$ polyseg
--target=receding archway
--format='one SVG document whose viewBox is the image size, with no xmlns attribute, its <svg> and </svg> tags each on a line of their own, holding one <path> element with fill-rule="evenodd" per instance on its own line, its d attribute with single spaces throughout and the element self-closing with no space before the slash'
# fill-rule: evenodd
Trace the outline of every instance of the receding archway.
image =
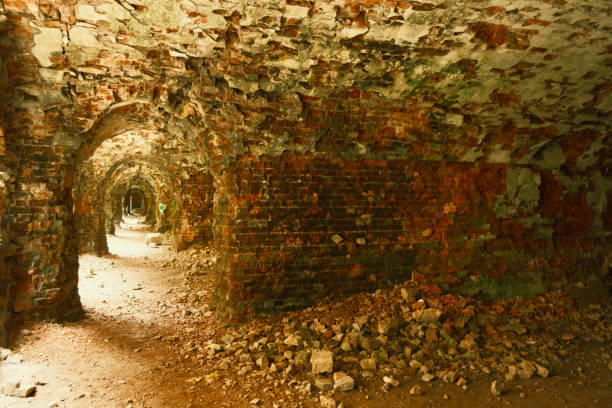
<svg viewBox="0 0 612 408">
<path fill-rule="evenodd" d="M 168 127 L 169 119 L 148 103 L 141 101 L 119 104 L 108 109 L 83 136 L 83 146 L 76 156 L 73 189 L 76 231 L 79 236 L 80 252 L 107 253 L 109 248 L 108 233 L 113 233 L 126 213 L 144 216 L 151 229 L 162 234 L 175 250 L 182 250 L 193 244 L 211 244 L 213 240 L 215 193 L 217 182 L 206 163 L 208 155 L 200 148 L 193 147 L 202 144 L 194 139 L 192 126 L 185 126 L 183 135 L 179 126 Z"/>
</svg>

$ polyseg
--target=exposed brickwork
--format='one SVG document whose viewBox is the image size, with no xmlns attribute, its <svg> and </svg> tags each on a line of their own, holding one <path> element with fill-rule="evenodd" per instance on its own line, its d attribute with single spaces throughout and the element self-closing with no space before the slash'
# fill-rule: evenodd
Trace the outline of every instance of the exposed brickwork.
<svg viewBox="0 0 612 408">
<path fill-rule="evenodd" d="M 206 244 L 212 243 L 213 239 L 213 235 L 212 222 L 214 217 L 213 208 L 214 185 L 210 174 L 201 172 L 191 168 L 187 176 L 179 181 L 180 213 L 177 218 L 180 225 L 176 232 L 178 249 L 184 249 L 193 243 Z"/>
<path fill-rule="evenodd" d="M 571 279 L 583 279 L 597 271 L 602 260 L 584 263 L 590 254 L 577 255 L 573 250 L 577 244 L 584 248 L 596 248 L 599 241 L 589 237 L 588 228 L 567 226 L 572 232 L 556 230 L 551 236 L 542 235 L 538 228 L 525 226 L 523 217 L 504 218 L 499 216 L 495 202 L 513 199 L 507 195 L 507 165 L 482 163 L 476 164 L 374 159 L 349 160 L 316 158 L 300 155 L 287 155 L 282 157 L 253 157 L 241 160 L 235 173 L 241 187 L 236 199 L 236 219 L 220 227 L 226 239 L 218 248 L 230 273 L 219 281 L 218 301 L 230 306 L 227 312 L 234 318 L 259 312 L 308 305 L 321 298 L 371 289 L 416 276 L 437 281 L 444 289 L 477 292 L 489 296 L 508 296 L 539 292 L 581 264 L 582 272 Z M 571 196 L 564 200 L 559 197 L 544 197 L 559 208 L 546 222 L 561 228 L 573 222 L 564 212 L 590 207 L 573 202 Z M 560 242 L 553 238 L 570 236 L 572 241 Z M 588 224 L 589 218 L 575 215 Z M 546 255 L 555 248 L 557 256 Z M 513 171 L 522 171 L 522 167 L 513 167 Z"/>
<path fill-rule="evenodd" d="M 6 164 L 7 152 L 5 135 L 9 128 L 10 117 L 14 114 L 10 102 L 11 88 L 8 78 L 8 66 L 7 62 L 13 58 L 15 44 L 7 41 L 8 28 L 4 16 L 4 10 L 0 8 L 0 79 L 0 124 L 0 347 L 5 346 L 7 342 L 8 330 L 7 325 L 12 314 L 9 306 L 10 302 L 10 291 L 13 280 L 7 266 L 7 258 L 12 250 L 11 246 L 12 236 L 11 230 L 8 228 L 7 211 L 9 204 L 8 200 L 13 190 L 12 176 L 10 168 Z"/>
<path fill-rule="evenodd" d="M 62 319 L 74 317 L 80 313 L 79 298 L 77 292 L 77 269 L 76 238 L 73 234 L 74 223 L 71 208 L 71 191 L 63 184 L 69 170 L 61 164 L 69 162 L 70 153 L 58 147 L 51 148 L 19 146 L 18 155 L 10 156 L 9 167 L 21 169 L 15 176 L 16 191 L 11 195 L 7 217 L 8 227 L 14 234 L 13 243 L 16 247 L 15 254 L 6 259 L 6 267 L 15 284 L 12 288 L 12 311 L 39 318 L 55 318 Z M 57 302 L 57 299 L 65 299 L 65 302 Z"/>
</svg>

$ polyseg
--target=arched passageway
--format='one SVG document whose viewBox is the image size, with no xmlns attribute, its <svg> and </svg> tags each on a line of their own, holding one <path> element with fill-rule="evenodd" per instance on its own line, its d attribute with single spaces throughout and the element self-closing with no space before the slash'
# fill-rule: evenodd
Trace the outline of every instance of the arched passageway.
<svg viewBox="0 0 612 408">
<path fill-rule="evenodd" d="M 144 193 L 140 188 L 131 187 L 130 188 L 124 197 L 124 203 L 125 213 L 132 215 L 143 215 L 147 213 L 147 201 Z"/>
<path fill-rule="evenodd" d="M 274 350 L 275 372 L 298 369 L 297 357 L 320 347 L 351 354 L 334 359 L 359 371 L 363 353 L 375 353 L 362 344 L 382 344 L 385 375 L 416 359 L 421 371 L 444 363 L 447 356 L 469 360 L 478 373 L 506 368 L 491 351 L 511 349 L 518 365 L 531 348 L 544 351 L 569 340 L 533 343 L 531 322 L 496 320 L 495 311 L 520 319 L 521 312 L 545 322 L 573 299 L 572 291 L 532 298 L 533 304 L 487 307 L 472 300 L 532 296 L 576 284 L 609 284 L 612 240 L 610 2 L 602 0 L 449 1 L 370 0 L 340 1 L 5 0 L 0 2 L 0 344 L 11 329 L 26 321 L 70 321 L 82 316 L 78 285 L 108 283 L 78 276 L 78 251 L 107 252 L 107 237 L 123 207 L 119 201 L 133 186 L 142 190 L 155 213 L 149 215 L 179 250 L 213 240 L 219 255 L 214 275 L 212 310 L 181 310 L 172 324 L 196 324 L 206 334 L 214 313 L 224 322 L 237 322 L 404 283 L 403 296 L 360 297 L 367 306 L 382 302 L 396 307 L 340 323 L 307 314 L 325 312 L 325 306 L 302 312 L 309 326 L 287 317 L 288 327 L 273 326 L 274 339 L 255 328 L 249 333 L 225 331 L 227 343 L 207 333 L 205 345 L 193 334 L 172 357 L 201 361 L 249 347 L 301 347 L 298 330 L 305 329 L 306 349 Z M 580 329 L 609 341 L 603 312 L 578 322 L 597 321 L 597 326 Z M 367 338 L 391 335 L 397 338 L 339 345 L 352 335 L 342 328 L 354 328 Z M 199 300 L 198 289 L 172 299 L 177 305 Z M 257 361 L 240 361 L 240 378 L 248 378 Z M 564 355 L 532 355 L 529 359 L 551 361 Z M 188 377 L 199 388 L 206 381 L 197 373 Z M 217 371 L 236 362 L 219 360 L 214 367 Z M 457 366 L 447 368 L 459 375 L 469 375 Z M 475 314 L 468 323 L 452 313 L 467 315 Z M 126 340 L 115 331 L 105 337 Z M 416 357 L 402 348 L 415 346 Z M 424 313 L 434 321 L 421 325 Z M 252 380 L 263 382 L 272 371 Z"/>
</svg>

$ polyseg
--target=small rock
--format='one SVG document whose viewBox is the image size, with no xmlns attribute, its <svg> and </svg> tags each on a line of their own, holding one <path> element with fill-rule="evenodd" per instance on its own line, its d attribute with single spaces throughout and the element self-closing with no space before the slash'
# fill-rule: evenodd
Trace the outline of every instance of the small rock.
<svg viewBox="0 0 612 408">
<path fill-rule="evenodd" d="M 525 398 L 525 393 L 523 392 L 522 391 L 519 395 L 520 398 L 523 399 Z"/>
<path fill-rule="evenodd" d="M 392 328 L 394 327 L 394 323 L 392 319 L 391 318 L 387 318 L 383 320 L 378 322 L 378 333 L 382 335 L 387 335 Z"/>
<path fill-rule="evenodd" d="M 428 327 L 426 330 L 425 335 L 425 341 L 429 343 L 429 342 L 433 342 L 438 340 L 438 337 L 436 328 L 432 327 Z"/>
<path fill-rule="evenodd" d="M 301 341 L 301 337 L 297 335 L 291 334 L 284 340 L 284 344 L 289 346 L 293 346 L 295 347 L 299 346 Z"/>
<path fill-rule="evenodd" d="M 360 365 L 363 370 L 376 370 L 376 360 L 373 358 L 365 358 L 360 361 Z"/>
<path fill-rule="evenodd" d="M 334 399 L 321 395 L 320 398 L 320 403 L 322 408 L 336 408 L 336 402 Z"/>
<path fill-rule="evenodd" d="M 317 377 L 315 380 L 315 387 L 321 391 L 325 392 L 333 389 L 333 382 L 331 378 L 325 378 Z"/>
<path fill-rule="evenodd" d="M 454 383 L 456 378 L 456 374 L 455 371 L 448 371 L 450 372 L 446 372 L 442 377 L 442 381 L 446 383 Z"/>
<path fill-rule="evenodd" d="M 421 395 L 423 392 L 422 388 L 420 385 L 416 385 L 412 387 L 409 392 L 412 395 Z"/>
<path fill-rule="evenodd" d="M 256 365 L 261 368 L 264 369 L 268 368 L 268 362 L 267 358 L 263 357 L 261 357 L 256 360 Z"/>
<path fill-rule="evenodd" d="M 313 350 L 310 360 L 312 367 L 312 374 L 317 374 L 331 372 L 333 371 L 333 353 L 329 351 L 323 350 Z"/>
<path fill-rule="evenodd" d="M 430 374 L 431 373 L 426 373 L 421 377 L 422 381 L 426 382 L 430 382 L 434 379 L 434 375 Z"/>
<path fill-rule="evenodd" d="M 341 235 L 335 234 L 331 237 L 332 242 L 337 245 L 341 243 L 344 240 Z"/>
<path fill-rule="evenodd" d="M 531 378 L 536 371 L 536 368 L 534 364 L 526 360 L 523 360 L 517 367 L 517 372 L 518 376 L 522 379 L 527 379 Z"/>
<path fill-rule="evenodd" d="M 504 385 L 503 382 L 497 381 L 493 381 L 490 388 L 491 393 L 495 396 L 499 396 L 503 393 L 504 389 Z"/>
<path fill-rule="evenodd" d="M 258 405 L 260 403 L 260 399 L 259 398 L 255 398 L 250 401 L 250 405 Z"/>
<path fill-rule="evenodd" d="M 21 364 L 23 361 L 23 357 L 21 354 L 17 353 L 10 353 L 5 359 L 7 363 L 12 364 Z"/>
<path fill-rule="evenodd" d="M 5 382 L 0 385 L 0 392 L 8 396 L 24 398 L 28 397 L 34 394 L 36 390 L 36 385 L 32 384 L 23 384 L 19 381 L 15 382 Z"/>
<path fill-rule="evenodd" d="M 11 350 L 9 349 L 1 348 L 0 346 L 0 361 L 4 361 L 11 353 Z M 612 359 L 611 362 L 612 364 Z"/>
<path fill-rule="evenodd" d="M 459 342 L 459 347 L 462 349 L 471 350 L 477 347 L 477 343 L 474 341 L 472 337 L 468 335 L 464 339 Z"/>
<path fill-rule="evenodd" d="M 409 294 L 406 288 L 401 288 L 400 290 L 402 299 L 405 301 L 407 301 L 409 297 Z"/>
<path fill-rule="evenodd" d="M 438 322 L 442 312 L 441 310 L 432 308 L 421 310 L 417 310 L 411 314 L 415 320 L 420 323 L 434 323 Z"/>
<path fill-rule="evenodd" d="M 160 233 L 149 233 L 145 235 L 145 244 L 148 245 L 152 245 L 156 246 L 162 244 L 162 234 Z"/>
<path fill-rule="evenodd" d="M 395 379 L 393 377 L 385 376 L 383 378 L 383 382 L 392 386 L 395 387 L 399 386 L 399 382 Z"/>
<path fill-rule="evenodd" d="M 506 381 L 510 381 L 514 380 L 517 374 L 517 368 L 515 365 L 511 365 L 509 366 L 508 367 L 508 373 L 505 374 L 505 379 Z"/>
<path fill-rule="evenodd" d="M 336 372 L 333 374 L 334 390 L 340 392 L 349 391 L 353 389 L 355 384 L 354 379 L 343 372 Z"/>
<path fill-rule="evenodd" d="M 541 377 L 545 378 L 549 376 L 549 370 L 545 367 L 537 363 L 533 363 L 536 369 L 536 374 Z"/>
</svg>

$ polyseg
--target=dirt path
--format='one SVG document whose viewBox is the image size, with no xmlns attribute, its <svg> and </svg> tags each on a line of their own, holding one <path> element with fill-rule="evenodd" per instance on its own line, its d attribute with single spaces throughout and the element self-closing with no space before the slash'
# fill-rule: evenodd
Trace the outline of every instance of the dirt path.
<svg viewBox="0 0 612 408">
<path fill-rule="evenodd" d="M 112 255 L 102 258 L 89 255 L 80 256 L 79 290 L 86 315 L 80 322 L 65 324 L 39 324 L 23 330 L 17 341 L 17 351 L 24 357 L 20 365 L 4 365 L 1 372 L 4 376 L 45 384 L 38 386 L 35 397 L 24 399 L 0 396 L 0 407 L 43 407 L 55 405 L 61 407 L 125 407 L 131 404 L 138 406 L 183 406 L 189 395 L 185 381 L 192 368 L 188 361 L 177 365 L 170 344 L 162 339 L 181 335 L 181 318 L 159 306 L 171 302 L 186 288 L 182 287 L 183 277 L 177 271 L 163 266 L 173 255 L 167 246 L 151 247 L 144 245 L 143 232 L 119 229 L 115 237 L 108 237 Z"/>
<path fill-rule="evenodd" d="M 298 365 L 299 348 L 286 347 L 286 340 L 296 329 L 322 333 L 311 341 L 312 346 L 332 340 L 325 332 L 336 321 L 347 334 L 355 315 L 352 308 L 379 303 L 386 309 L 388 301 L 376 295 L 361 295 L 352 300 L 251 322 L 238 328 L 224 327 L 216 321 L 208 303 L 213 290 L 208 266 L 215 260 L 211 253 L 203 250 L 174 253 L 166 246 L 152 247 L 144 245 L 143 231 L 120 229 L 108 239 L 112 255 L 106 257 L 80 256 L 79 289 L 86 315 L 81 321 L 67 324 L 40 323 L 24 327 L 13 341 L 12 356 L 0 365 L 0 378 L 38 383 L 36 394 L 28 398 L 0 396 L 0 408 L 35 407 L 259 407 L 274 408 L 321 407 L 320 394 L 308 369 Z M 459 360 L 450 363 L 469 380 L 467 387 L 438 381 L 425 384 L 414 370 L 386 365 L 368 377 L 346 356 L 334 363 L 337 369 L 344 369 L 356 379 L 355 391 L 330 395 L 346 408 L 443 407 L 607 407 L 612 398 L 612 349 L 609 312 L 609 292 L 582 293 L 583 306 L 577 297 L 576 309 L 581 308 L 571 324 L 558 326 L 559 335 L 545 332 L 546 340 L 519 337 L 513 349 L 525 357 L 533 347 L 553 356 L 549 361 L 552 375 L 547 378 L 518 379 L 508 382 L 502 397 L 494 397 L 489 390 L 492 379 L 504 376 L 491 371 L 507 356 L 485 358 L 472 362 Z M 382 388 L 384 375 L 397 378 L 400 387 Z M 419 383 L 423 390 L 423 395 L 410 395 L 410 389 Z M 484 336 L 480 350 L 484 354 L 488 339 Z M 333 352 L 340 354 L 338 343 Z"/>
</svg>

